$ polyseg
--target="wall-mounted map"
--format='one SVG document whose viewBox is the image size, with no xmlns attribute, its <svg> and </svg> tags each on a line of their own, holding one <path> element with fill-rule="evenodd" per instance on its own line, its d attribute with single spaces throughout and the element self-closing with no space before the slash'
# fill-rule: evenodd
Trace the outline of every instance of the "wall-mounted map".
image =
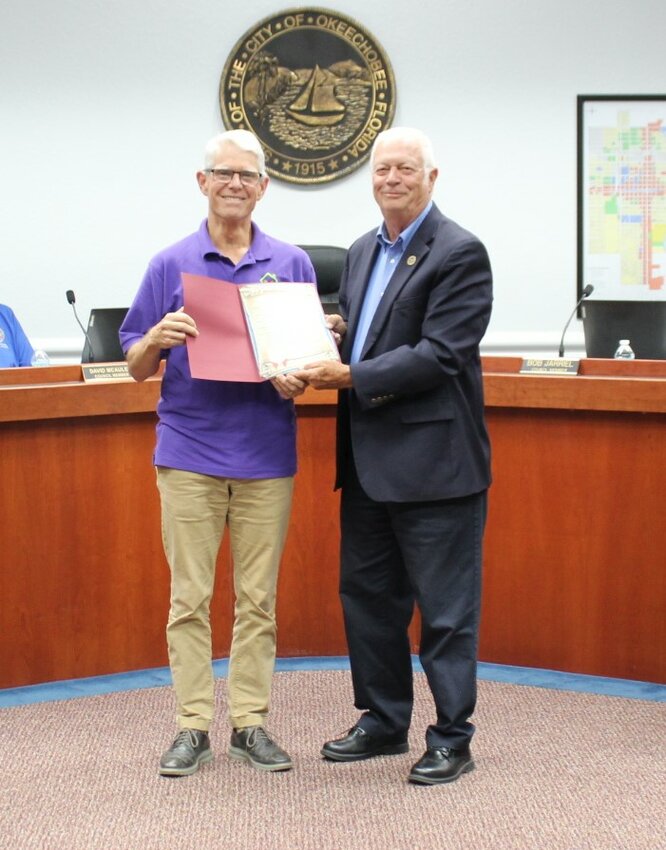
<svg viewBox="0 0 666 850">
<path fill-rule="evenodd" d="M 578 96 L 578 231 L 579 294 L 588 283 L 594 286 L 594 298 L 613 300 L 666 300 L 666 96 Z"/>
</svg>

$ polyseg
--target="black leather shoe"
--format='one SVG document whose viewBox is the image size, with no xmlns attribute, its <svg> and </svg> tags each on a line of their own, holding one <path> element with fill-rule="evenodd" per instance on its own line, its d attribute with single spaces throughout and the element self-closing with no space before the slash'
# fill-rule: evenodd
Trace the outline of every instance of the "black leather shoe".
<svg viewBox="0 0 666 850">
<path fill-rule="evenodd" d="M 240 729 L 234 729 L 232 733 L 229 754 L 233 758 L 247 761 L 255 768 L 267 771 L 289 770 L 293 765 L 290 756 L 274 742 L 262 726 L 256 725 Z"/>
<path fill-rule="evenodd" d="M 159 773 L 166 776 L 181 776 L 193 774 L 198 768 L 200 764 L 211 761 L 213 757 L 207 733 L 199 730 L 191 729 L 182 729 L 175 739 L 170 749 L 165 752 L 160 760 Z"/>
<path fill-rule="evenodd" d="M 408 777 L 410 782 L 430 785 L 448 783 L 456 780 L 463 774 L 474 770 L 475 765 L 468 745 L 463 748 L 457 749 L 442 747 L 429 747 L 419 761 L 414 764 Z"/>
<path fill-rule="evenodd" d="M 409 748 L 405 734 L 386 736 L 373 736 L 358 726 L 353 726 L 348 734 L 342 738 L 326 742 L 323 746 L 321 753 L 327 759 L 346 762 L 357 761 L 377 756 L 407 753 Z"/>
</svg>

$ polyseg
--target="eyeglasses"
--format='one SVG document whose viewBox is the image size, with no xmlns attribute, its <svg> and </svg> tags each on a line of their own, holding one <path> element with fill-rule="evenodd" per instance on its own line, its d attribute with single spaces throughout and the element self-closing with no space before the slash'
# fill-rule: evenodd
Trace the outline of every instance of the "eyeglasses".
<svg viewBox="0 0 666 850">
<path fill-rule="evenodd" d="M 244 170 L 240 171 L 223 168 L 214 168 L 210 169 L 204 169 L 204 173 L 209 174 L 215 182 L 226 184 L 230 183 L 235 175 L 237 174 L 242 185 L 247 186 L 255 186 L 260 182 L 262 175 L 257 172 Z"/>
</svg>

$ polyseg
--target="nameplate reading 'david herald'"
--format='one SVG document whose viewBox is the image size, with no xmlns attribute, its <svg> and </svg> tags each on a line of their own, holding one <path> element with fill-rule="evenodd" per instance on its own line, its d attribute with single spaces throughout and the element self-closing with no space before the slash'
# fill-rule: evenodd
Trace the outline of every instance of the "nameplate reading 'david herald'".
<svg viewBox="0 0 666 850">
<path fill-rule="evenodd" d="M 530 359 L 523 359 L 520 374 L 561 375 L 577 375 L 579 370 L 579 360 L 566 359 L 562 358 L 554 359 Z"/>
<path fill-rule="evenodd" d="M 375 38 L 356 21 L 329 10 L 314 8 L 290 9 L 262 20 L 240 38 L 228 58 L 221 77 L 219 95 L 222 118 L 227 129 L 248 129 L 258 137 L 266 153 L 266 169 L 271 176 L 293 183 L 316 184 L 334 180 L 352 172 L 367 159 L 376 135 L 390 126 L 395 108 L 395 81 L 388 58 Z"/>
<path fill-rule="evenodd" d="M 90 364 L 83 364 L 82 367 L 83 378 L 84 382 L 119 381 L 124 381 L 131 380 L 128 369 L 127 363 L 118 362 L 116 363 Z"/>
</svg>

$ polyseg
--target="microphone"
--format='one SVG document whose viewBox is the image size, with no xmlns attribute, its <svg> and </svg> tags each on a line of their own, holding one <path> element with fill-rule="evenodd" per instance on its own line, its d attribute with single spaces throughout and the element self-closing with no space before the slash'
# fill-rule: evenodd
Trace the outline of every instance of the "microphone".
<svg viewBox="0 0 666 850">
<path fill-rule="evenodd" d="M 589 284 L 584 287 L 581 297 L 580 297 L 566 323 L 563 330 L 560 342 L 558 355 L 561 359 L 564 355 L 564 340 L 567 329 L 574 315 L 582 303 L 584 299 L 588 297 L 594 290 L 594 285 Z"/>
<path fill-rule="evenodd" d="M 77 313 L 75 305 L 76 298 L 73 290 L 67 290 L 66 295 L 68 303 L 72 306 L 75 317 L 84 335 L 88 345 L 90 362 L 94 362 L 94 352 L 92 342 L 86 330 L 80 320 Z"/>
</svg>

